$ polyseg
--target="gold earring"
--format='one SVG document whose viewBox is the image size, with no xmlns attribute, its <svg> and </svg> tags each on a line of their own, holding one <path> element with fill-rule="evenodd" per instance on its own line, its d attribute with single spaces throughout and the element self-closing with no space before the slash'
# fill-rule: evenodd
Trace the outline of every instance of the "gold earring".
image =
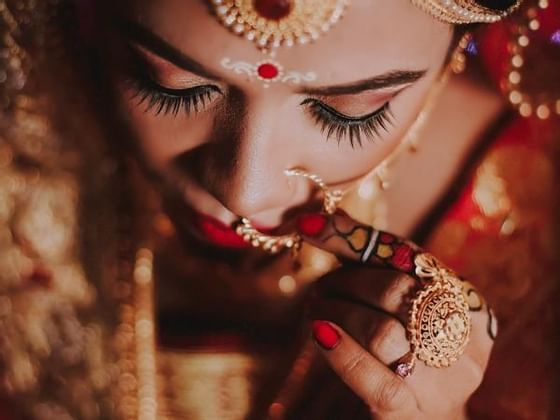
<svg viewBox="0 0 560 420">
<path fill-rule="evenodd" d="M 466 33 L 461 39 L 458 44 L 453 53 L 451 59 L 450 64 L 451 71 L 455 74 L 460 74 L 465 71 L 467 62 L 467 58 L 465 52 L 469 44 L 472 40 L 472 36 L 470 33 Z"/>
</svg>

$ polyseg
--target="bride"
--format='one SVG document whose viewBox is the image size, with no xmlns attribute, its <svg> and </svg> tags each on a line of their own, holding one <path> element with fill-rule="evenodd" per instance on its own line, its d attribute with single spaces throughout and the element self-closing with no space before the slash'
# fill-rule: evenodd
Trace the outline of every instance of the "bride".
<svg viewBox="0 0 560 420">
<path fill-rule="evenodd" d="M 4 336 L 0 344 L 3 403 L 7 418 L 333 419 L 360 418 L 406 419 L 501 418 L 541 419 L 557 414 L 552 349 L 555 317 L 555 151 L 560 103 L 554 96 L 558 51 L 551 41 L 556 6 L 545 1 L 330 0 L 180 1 L 176 0 L 107 2 L 7 0 L 0 2 L 3 23 L 0 176 L 1 211 L 0 306 Z M 554 64 L 537 75 L 528 71 L 530 59 Z M 543 45 L 539 58 L 528 53 L 534 42 Z"/>
</svg>

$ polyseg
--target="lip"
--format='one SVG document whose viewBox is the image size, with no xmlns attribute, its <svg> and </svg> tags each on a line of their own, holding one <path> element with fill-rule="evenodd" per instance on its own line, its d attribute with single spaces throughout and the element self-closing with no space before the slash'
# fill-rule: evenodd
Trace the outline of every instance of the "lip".
<svg viewBox="0 0 560 420">
<path fill-rule="evenodd" d="M 207 214 L 199 213 L 194 211 L 193 224 L 197 231 L 208 241 L 213 244 L 221 247 L 237 249 L 245 249 L 250 247 L 250 244 L 237 234 L 234 229 L 221 221 Z M 268 233 L 273 232 L 274 228 L 259 226 L 257 224 L 256 228 L 263 233 Z"/>
</svg>

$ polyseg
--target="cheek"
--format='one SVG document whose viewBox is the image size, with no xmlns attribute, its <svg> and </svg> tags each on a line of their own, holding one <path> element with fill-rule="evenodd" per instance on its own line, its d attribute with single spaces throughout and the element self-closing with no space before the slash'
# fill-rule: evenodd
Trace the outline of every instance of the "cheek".
<svg viewBox="0 0 560 420">
<path fill-rule="evenodd" d="M 122 106 L 140 152 L 147 163 L 152 167 L 159 170 L 163 170 L 171 164 L 173 159 L 207 141 L 212 129 L 212 117 L 207 113 L 203 112 L 197 115 L 191 116 L 186 115 L 183 111 L 179 111 L 177 115 L 165 115 L 161 113 L 157 115 L 154 109 L 146 111 L 146 103 L 138 104 L 138 99 L 134 99 L 130 93 L 125 91 L 122 95 Z"/>
<path fill-rule="evenodd" d="M 319 146 L 306 157 L 308 162 L 313 162 L 314 171 L 326 179 L 331 180 L 343 186 L 348 183 L 343 181 L 355 180 L 364 176 L 376 167 L 393 152 L 406 137 L 414 121 L 425 105 L 427 96 L 439 77 L 439 65 L 428 72 L 424 78 L 398 95 L 391 101 L 392 123 L 387 125 L 387 130 L 380 130 L 380 137 L 372 140 L 364 139 L 361 147 L 352 148 L 344 138 L 338 146 L 336 139 L 318 142 Z M 317 136 L 316 128 L 313 135 Z"/>
</svg>

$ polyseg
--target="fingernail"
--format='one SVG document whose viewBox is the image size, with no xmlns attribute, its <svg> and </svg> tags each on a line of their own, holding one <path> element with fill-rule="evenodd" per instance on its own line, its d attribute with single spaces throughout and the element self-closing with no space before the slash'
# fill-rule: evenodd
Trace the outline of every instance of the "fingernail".
<svg viewBox="0 0 560 420">
<path fill-rule="evenodd" d="M 323 349 L 327 350 L 331 350 L 335 348 L 340 342 L 340 336 L 338 332 L 331 326 L 329 322 L 317 320 L 312 322 L 313 335 L 316 341 Z"/>
<path fill-rule="evenodd" d="M 301 215 L 297 221 L 297 227 L 299 232 L 303 235 L 310 237 L 314 237 L 320 234 L 324 229 L 327 223 L 328 218 L 324 215 L 319 213 L 309 213 L 311 214 Z"/>
</svg>

